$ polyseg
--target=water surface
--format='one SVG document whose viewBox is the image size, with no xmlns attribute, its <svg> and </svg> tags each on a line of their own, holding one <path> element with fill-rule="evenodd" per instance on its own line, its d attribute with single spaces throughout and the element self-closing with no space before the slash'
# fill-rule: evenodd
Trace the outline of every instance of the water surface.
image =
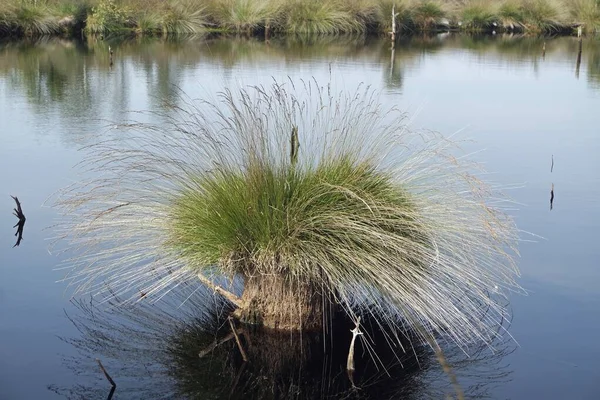
<svg viewBox="0 0 600 400">
<path fill-rule="evenodd" d="M 584 40 L 580 60 L 576 38 L 473 37 L 444 35 L 402 40 L 392 53 L 388 42 L 374 38 L 344 38 L 309 40 L 273 39 L 269 42 L 251 39 L 198 38 L 174 41 L 145 40 L 72 42 L 59 39 L 0 43 L 0 188 L 0 277 L 0 399 L 78 398 L 107 396 L 109 387 L 92 360 L 83 358 L 75 347 L 57 337 L 81 338 L 81 334 L 63 313 L 84 318 L 85 312 L 70 305 L 65 283 L 54 283 L 64 274 L 53 270 L 61 259 L 47 252 L 56 212 L 42 204 L 55 191 L 77 179 L 77 170 L 72 168 L 84 155 L 77 149 L 100 138 L 117 134 L 105 127 L 138 115 L 133 110 L 159 110 L 164 99 L 176 101 L 179 87 L 192 97 L 213 96 L 225 87 L 271 83 L 272 78 L 334 80 L 353 90 L 361 81 L 381 91 L 384 103 L 409 111 L 414 128 L 431 129 L 473 140 L 464 144 L 467 151 L 478 151 L 471 156 L 486 165 L 488 179 L 508 187 L 515 204 L 512 214 L 524 232 L 520 252 L 521 283 L 530 294 L 511 298 L 514 316 L 510 330 L 519 347 L 501 346 L 497 356 L 460 368 L 461 357 L 455 358 L 459 380 L 473 397 L 525 399 L 600 399 L 600 343 L 596 338 L 600 328 L 600 248 L 596 245 L 600 223 L 600 125 L 600 40 Z M 155 393 L 173 394 L 176 384 L 159 369 L 151 373 L 140 367 L 153 364 L 152 358 L 138 348 L 145 358 L 115 353 L 111 366 L 115 380 L 122 376 L 115 398 L 143 398 L 151 376 Z M 411 374 L 412 398 L 432 398 L 430 388 L 447 379 L 431 367 Z M 13 249 L 15 218 L 9 213 L 14 205 L 9 193 L 20 197 L 27 220 L 22 245 Z M 108 44 L 115 49 L 115 64 L 109 65 Z M 552 211 L 549 204 L 552 183 L 556 192 Z"/>
</svg>

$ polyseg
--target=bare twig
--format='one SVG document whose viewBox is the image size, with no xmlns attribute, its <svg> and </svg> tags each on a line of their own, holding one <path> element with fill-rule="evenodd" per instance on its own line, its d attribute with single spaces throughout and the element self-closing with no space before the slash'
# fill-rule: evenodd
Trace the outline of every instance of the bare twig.
<svg viewBox="0 0 600 400">
<path fill-rule="evenodd" d="M 100 360 L 101 359 L 96 359 L 97 362 L 105 376 L 112 386 L 114 388 L 116 388 L 116 384 L 114 381 L 110 376 L 104 367 Z"/>
<path fill-rule="evenodd" d="M 242 346 L 241 342 L 237 333 L 231 317 L 228 318 L 230 326 L 234 336 L 244 362 L 247 362 L 248 360 L 247 356 Z"/>
<path fill-rule="evenodd" d="M 216 348 L 221 345 L 234 338 L 234 336 L 233 332 L 220 339 L 221 340 L 216 340 L 208 346 L 199 352 L 199 358 L 202 358 L 211 352 Z"/>
</svg>

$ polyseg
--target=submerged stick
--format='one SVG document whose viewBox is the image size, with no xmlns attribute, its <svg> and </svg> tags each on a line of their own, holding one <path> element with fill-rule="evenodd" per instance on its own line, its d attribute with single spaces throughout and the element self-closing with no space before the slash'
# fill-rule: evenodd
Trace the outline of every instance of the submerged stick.
<svg viewBox="0 0 600 400">
<path fill-rule="evenodd" d="M 220 286 L 215 284 L 210 280 L 200 273 L 198 273 L 198 277 L 201 282 L 213 290 L 213 291 L 218 293 L 224 297 L 232 303 L 239 308 L 242 307 L 242 301 L 239 297 L 228 291 L 224 289 Z"/>
<path fill-rule="evenodd" d="M 24 225 L 26 221 L 26 218 L 22 210 L 21 205 L 19 199 L 15 196 L 10 195 L 16 203 L 16 208 L 13 209 L 13 214 L 20 220 L 13 227 L 13 228 L 17 227 L 17 231 L 14 236 L 17 236 L 17 241 L 13 247 L 18 247 L 23 239 L 23 235 Z"/>
<path fill-rule="evenodd" d="M 213 351 L 216 348 L 234 338 L 234 334 L 233 332 L 220 339 L 221 340 L 216 340 L 205 348 L 199 352 L 199 358 L 202 358 Z M 238 329 L 237 333 L 242 333 L 242 331 Z"/>
<path fill-rule="evenodd" d="M 229 317 L 228 320 L 234 336 L 244 362 L 247 362 L 248 360 L 247 356 L 242 346 L 241 342 L 237 333 L 231 317 Z"/>
<path fill-rule="evenodd" d="M 112 378 L 110 376 L 104 367 L 100 360 L 101 359 L 96 359 L 97 362 L 102 371 L 107 379 L 110 383 L 112 385 L 113 389 L 116 388 L 116 384 Z"/>
</svg>

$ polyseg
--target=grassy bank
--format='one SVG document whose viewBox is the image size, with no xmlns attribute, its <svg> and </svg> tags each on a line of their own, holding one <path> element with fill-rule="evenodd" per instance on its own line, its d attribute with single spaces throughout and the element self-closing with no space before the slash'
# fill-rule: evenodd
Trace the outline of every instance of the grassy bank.
<svg viewBox="0 0 600 400">
<path fill-rule="evenodd" d="M 392 29 L 392 7 L 395 6 L 397 30 L 406 33 L 452 29 L 471 31 L 507 31 L 541 33 L 574 33 L 579 24 L 587 34 L 600 32 L 600 0 L 394 0 L 220 0 L 5 0 L 0 5 L 0 35 L 41 35 L 65 33 L 77 33 L 83 29 L 87 33 L 129 33 L 154 35 L 165 34 L 190 34 L 209 31 L 217 31 L 254 34 L 268 32 L 312 34 L 361 33 L 387 33 Z"/>
</svg>

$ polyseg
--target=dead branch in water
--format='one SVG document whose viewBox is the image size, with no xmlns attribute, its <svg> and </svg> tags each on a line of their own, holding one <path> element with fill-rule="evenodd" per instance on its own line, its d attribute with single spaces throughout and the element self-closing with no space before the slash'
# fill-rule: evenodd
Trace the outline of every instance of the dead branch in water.
<svg viewBox="0 0 600 400">
<path fill-rule="evenodd" d="M 222 338 L 223 339 L 213 341 L 212 343 L 205 348 L 199 352 L 199 358 L 202 358 L 213 351 L 214 349 L 227 342 L 235 337 L 233 332 Z M 240 334 L 244 332 L 241 330 L 237 330 L 237 334 Z"/>
<path fill-rule="evenodd" d="M 13 247 L 18 247 L 23 239 L 23 231 L 26 218 L 23 213 L 20 202 L 16 196 L 10 196 L 15 200 L 17 208 L 13 209 L 13 213 L 19 220 L 13 227 L 13 228 L 17 227 L 17 231 L 14 235 L 17 236 L 17 241 Z"/>
<path fill-rule="evenodd" d="M 248 360 L 247 356 L 243 348 L 235 327 L 233 323 L 232 317 L 228 317 L 228 320 L 232 331 L 244 362 L 247 362 Z"/>
<path fill-rule="evenodd" d="M 218 293 L 224 297 L 232 303 L 239 308 L 242 306 L 242 302 L 240 298 L 232 293 L 215 284 L 210 280 L 200 273 L 198 273 L 198 277 L 201 282 L 213 290 L 213 291 Z"/>
</svg>

